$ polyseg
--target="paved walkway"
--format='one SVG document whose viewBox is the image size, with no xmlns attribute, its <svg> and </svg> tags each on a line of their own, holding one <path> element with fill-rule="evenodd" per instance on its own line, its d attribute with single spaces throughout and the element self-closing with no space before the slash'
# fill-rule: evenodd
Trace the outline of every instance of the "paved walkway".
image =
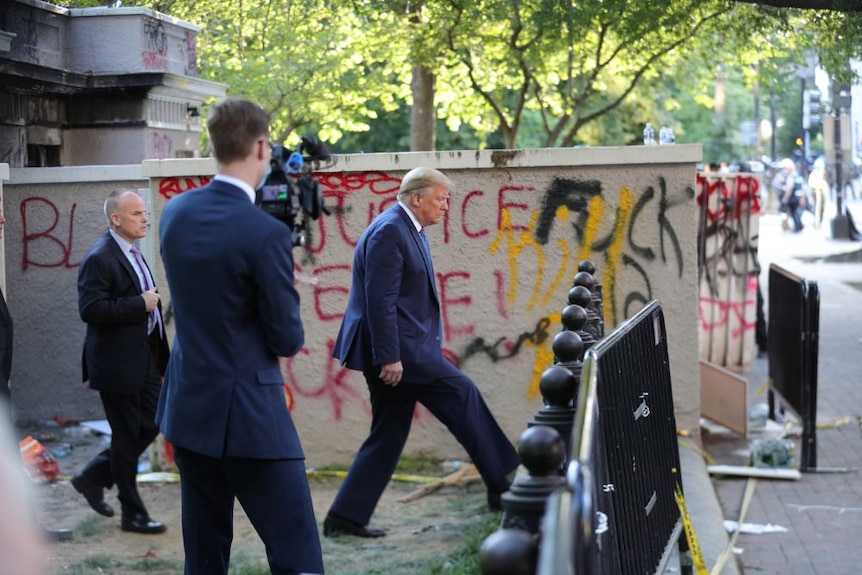
<svg viewBox="0 0 862 575">
<path fill-rule="evenodd" d="M 759 256 L 764 271 L 761 277 L 763 293 L 767 298 L 769 265 L 774 263 L 806 280 L 817 282 L 820 294 L 820 307 L 816 451 L 817 471 L 803 473 L 800 480 L 757 479 L 743 518 L 744 523 L 779 526 L 787 531 L 758 534 L 740 533 L 735 542 L 737 568 L 743 574 L 858 575 L 862 569 L 862 242 L 832 240 L 830 230 L 831 214 L 827 214 L 823 229 L 817 230 L 810 225 L 799 234 L 783 231 L 779 215 L 766 215 L 761 218 Z M 770 423 L 766 431 L 752 433 L 748 440 L 729 433 L 703 432 L 703 446 L 719 464 L 748 465 L 750 442 L 765 436 L 773 437 L 780 433 L 781 425 Z M 712 481 L 725 519 L 739 520 L 749 479 L 743 477 L 713 476 Z M 765 384 L 768 380 L 768 360 L 765 356 L 757 359 L 751 370 L 742 374 L 749 382 L 750 405 L 766 402 Z M 849 206 L 857 225 L 862 225 L 862 203 L 851 202 Z M 796 465 L 801 452 L 796 436 Z"/>
</svg>

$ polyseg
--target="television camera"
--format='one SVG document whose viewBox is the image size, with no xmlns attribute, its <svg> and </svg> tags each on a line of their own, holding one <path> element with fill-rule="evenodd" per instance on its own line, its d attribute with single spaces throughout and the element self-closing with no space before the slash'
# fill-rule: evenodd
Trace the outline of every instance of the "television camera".
<svg viewBox="0 0 862 575">
<path fill-rule="evenodd" d="M 321 162 L 331 162 L 333 159 L 326 145 L 314 136 L 303 136 L 297 150 L 291 150 L 279 144 L 271 144 L 271 171 L 256 194 L 258 207 L 291 228 L 294 246 L 305 246 L 307 242 L 308 219 L 317 220 L 321 214 L 331 215 L 323 203 L 323 197 L 318 182 L 310 176 L 314 169 L 319 168 Z"/>
</svg>

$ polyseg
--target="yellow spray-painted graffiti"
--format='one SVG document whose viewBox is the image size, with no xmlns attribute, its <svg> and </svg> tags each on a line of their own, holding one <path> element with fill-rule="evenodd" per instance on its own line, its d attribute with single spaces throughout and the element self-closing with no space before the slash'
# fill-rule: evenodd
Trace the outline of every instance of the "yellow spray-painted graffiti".
<svg viewBox="0 0 862 575">
<path fill-rule="evenodd" d="M 605 202 L 600 196 L 595 196 L 590 201 L 588 218 L 584 227 L 583 241 L 574 252 L 576 256 L 574 261 L 570 258 L 573 251 L 569 241 L 559 237 L 555 243 L 561 254 L 560 264 L 556 273 L 544 292 L 543 286 L 547 262 L 543 246 L 536 241 L 534 233 L 539 211 L 533 210 L 527 229 L 516 235 L 509 210 L 505 209 L 501 212 L 501 225 L 496 237 L 489 247 L 489 254 L 497 254 L 504 245 L 508 259 L 509 276 L 505 292 L 507 305 L 515 305 L 518 295 L 518 260 L 525 248 L 530 247 L 536 254 L 536 275 L 531 294 L 526 306 L 527 311 L 535 309 L 538 301 L 542 309 L 547 307 L 569 274 L 569 268 L 576 272 L 578 263 L 592 257 L 592 247 L 596 242 L 605 213 Z M 622 258 L 622 249 L 632 210 L 632 194 L 628 188 L 622 188 L 605 257 L 602 273 L 602 283 L 610 288 L 604 293 L 605 309 L 613 309 L 614 303 L 613 287 Z M 554 354 L 551 348 L 552 338 L 546 338 L 539 343 L 528 342 L 535 350 L 532 374 L 526 397 L 533 398 L 538 393 L 541 374 L 553 363 Z M 555 220 L 568 221 L 571 216 L 568 206 L 560 206 L 555 213 Z M 552 325 L 560 325 L 562 315 L 558 312 L 547 315 Z"/>
<path fill-rule="evenodd" d="M 624 240 L 624 231 L 628 228 L 633 206 L 631 190 L 624 187 L 620 190 L 619 203 L 616 214 L 612 235 L 613 240 L 607 251 L 606 262 L 603 273 L 603 285 L 609 287 L 603 295 L 604 299 L 604 310 L 611 310 L 615 308 L 616 301 L 614 288 L 618 270 L 622 257 L 622 248 Z"/>
</svg>

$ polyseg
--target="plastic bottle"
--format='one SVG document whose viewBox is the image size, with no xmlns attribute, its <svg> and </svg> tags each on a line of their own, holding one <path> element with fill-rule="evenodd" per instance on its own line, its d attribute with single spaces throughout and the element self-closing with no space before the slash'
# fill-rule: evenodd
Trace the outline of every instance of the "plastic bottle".
<svg viewBox="0 0 862 575">
<path fill-rule="evenodd" d="M 67 427 L 64 430 L 64 434 L 69 437 L 86 437 L 92 435 L 92 431 L 90 428 L 78 425 Z"/>
<path fill-rule="evenodd" d="M 644 129 L 643 135 L 644 141 L 644 145 L 655 145 L 655 137 L 654 130 L 650 122 L 647 122 Z"/>
<path fill-rule="evenodd" d="M 659 145 L 666 145 L 670 144 L 668 132 L 669 128 L 662 126 L 659 131 Z"/>
</svg>

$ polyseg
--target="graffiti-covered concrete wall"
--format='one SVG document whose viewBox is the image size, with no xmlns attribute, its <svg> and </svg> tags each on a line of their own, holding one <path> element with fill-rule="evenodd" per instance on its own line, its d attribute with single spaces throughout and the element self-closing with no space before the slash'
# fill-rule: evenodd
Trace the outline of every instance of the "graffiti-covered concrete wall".
<svg viewBox="0 0 862 575">
<path fill-rule="evenodd" d="M 429 229 L 442 308 L 446 355 L 476 381 L 513 442 L 542 403 L 538 388 L 539 376 L 553 361 L 550 341 L 560 330 L 560 316 L 580 260 L 593 259 L 603 286 L 606 332 L 656 297 L 665 305 L 678 426 L 696 433 L 699 424 L 697 226 L 695 166 L 702 153 L 699 146 L 382 154 L 340 156 L 336 165 L 316 172 L 330 215 L 311 222 L 309 245 L 294 252 L 306 337 L 304 349 L 283 363 L 286 390 L 311 465 L 350 461 L 368 430 L 370 411 L 362 375 L 342 368 L 330 356 L 349 291 L 353 249 L 362 231 L 377 214 L 393 204 L 400 179 L 406 171 L 421 164 L 441 169 L 453 179 L 457 188 L 444 222 Z M 75 396 L 51 397 L 53 404 L 29 396 L 19 407 L 32 417 L 48 417 L 58 410 L 72 417 L 99 412 L 91 405 L 82 405 L 76 379 L 82 330 L 74 308 L 75 265 L 97 233 L 98 207 L 107 190 L 78 190 L 78 194 L 13 185 L 12 210 L 34 197 L 59 192 L 61 199 L 50 196 L 59 218 L 51 228 L 52 211 L 43 212 L 42 236 L 23 235 L 20 221 L 11 227 L 12 241 L 7 240 L 8 272 L 16 277 L 13 294 L 29 309 L 38 299 L 24 285 L 63 285 L 71 294 L 62 304 L 74 348 L 61 354 L 30 353 L 28 360 L 16 355 L 16 369 L 31 372 L 23 361 L 64 362 L 64 381 L 51 384 L 52 388 L 77 391 Z M 175 195 L 208 181 L 215 168 L 212 159 L 145 161 L 141 169 L 150 182 L 154 229 L 163 205 Z M 426 410 L 418 409 L 407 451 L 443 457 L 463 457 L 461 448 Z M 32 249 L 38 241 L 53 267 L 32 266 Z M 60 312 L 40 316 L 42 324 Z M 29 381 L 25 384 L 50 388 L 43 382 Z M 162 289 L 166 303 L 170 301 L 169 289 Z M 159 264 L 155 275 L 165 277 Z"/>
<path fill-rule="evenodd" d="M 712 173 L 702 172 L 697 174 L 697 200 L 699 212 L 698 253 L 698 267 L 700 276 L 699 299 L 700 359 L 734 370 L 744 371 L 751 367 L 755 354 L 755 333 L 758 300 L 757 293 L 760 268 L 757 251 L 762 200 L 767 199 L 760 175 L 749 173 Z"/>
<path fill-rule="evenodd" d="M 98 394 L 82 385 L 81 364 L 85 327 L 78 314 L 77 274 L 80 261 L 97 237 L 107 230 L 102 204 L 111 190 L 122 188 L 147 190 L 147 181 L 142 179 L 140 165 L 11 169 L 3 198 L 6 223 L 4 230 L 8 304 L 14 323 L 14 347 L 12 371 L 10 380 L 16 417 L 20 421 L 42 421 L 56 417 L 71 419 L 105 419 Z"/>
</svg>

